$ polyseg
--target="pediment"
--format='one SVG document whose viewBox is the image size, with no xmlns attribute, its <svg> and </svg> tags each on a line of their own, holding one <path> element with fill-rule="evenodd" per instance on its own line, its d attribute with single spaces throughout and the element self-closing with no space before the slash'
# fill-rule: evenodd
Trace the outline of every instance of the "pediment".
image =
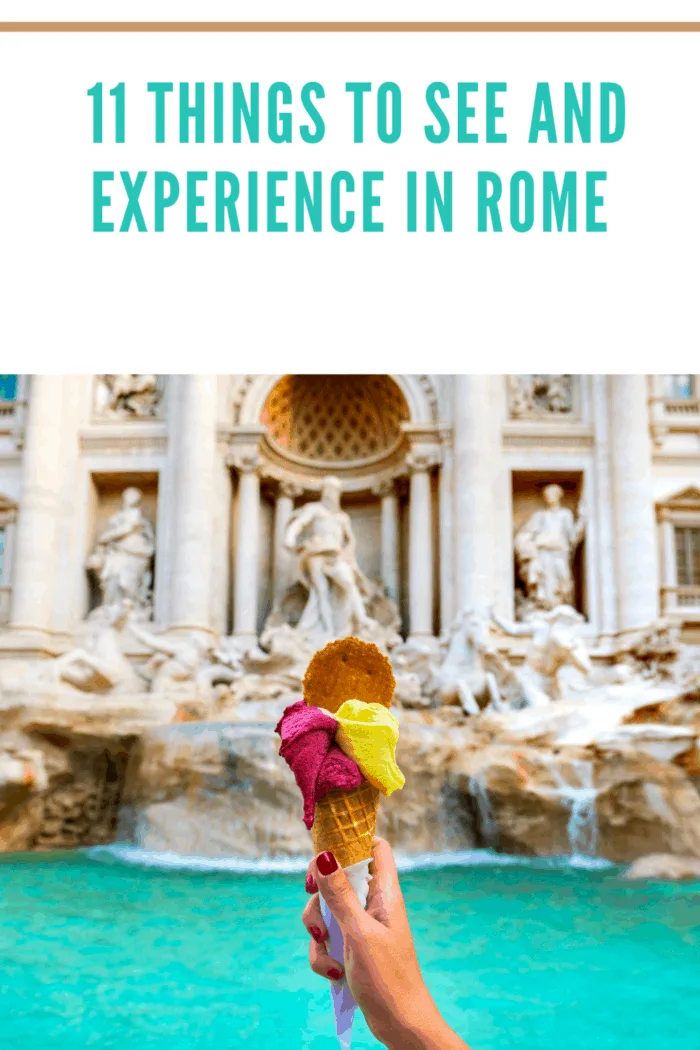
<svg viewBox="0 0 700 1050">
<path fill-rule="evenodd" d="M 662 506 L 676 508 L 689 506 L 696 507 L 700 506 L 700 487 L 691 486 L 668 498 L 662 502 Z"/>
<path fill-rule="evenodd" d="M 0 525 L 4 525 L 11 524 L 15 519 L 17 511 L 17 507 L 16 503 L 0 493 Z"/>
</svg>

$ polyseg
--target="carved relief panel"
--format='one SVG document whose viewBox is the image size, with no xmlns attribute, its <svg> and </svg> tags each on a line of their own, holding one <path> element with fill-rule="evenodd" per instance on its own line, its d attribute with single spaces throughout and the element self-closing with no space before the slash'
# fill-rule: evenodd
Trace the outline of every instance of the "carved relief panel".
<svg viewBox="0 0 700 1050">
<path fill-rule="evenodd" d="M 509 416 L 514 419 L 530 418 L 547 419 L 562 417 L 573 417 L 575 406 L 575 394 L 574 377 L 570 375 L 508 375 L 507 382 Z"/>
<path fill-rule="evenodd" d="M 96 376 L 94 412 L 96 418 L 110 420 L 149 419 L 160 418 L 162 414 L 163 386 L 164 377 L 151 374 L 113 374 Z"/>
</svg>

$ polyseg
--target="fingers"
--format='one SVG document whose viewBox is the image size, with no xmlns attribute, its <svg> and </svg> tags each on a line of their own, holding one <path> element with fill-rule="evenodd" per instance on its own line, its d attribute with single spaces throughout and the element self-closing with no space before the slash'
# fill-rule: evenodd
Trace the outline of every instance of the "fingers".
<svg viewBox="0 0 700 1050">
<path fill-rule="evenodd" d="M 318 855 L 311 867 L 314 878 L 325 901 L 341 927 L 352 924 L 359 928 L 366 922 L 366 916 L 344 871 L 338 864 L 332 853 L 327 851 Z"/>
<path fill-rule="evenodd" d="M 405 906 L 393 853 L 387 840 L 375 837 L 373 847 L 372 879 L 370 883 L 367 905 L 368 913 L 383 922 L 389 922 L 393 919 L 406 917 Z"/>
<path fill-rule="evenodd" d="M 344 975 L 342 964 L 335 960 L 329 957 L 324 946 L 319 944 L 312 940 L 310 944 L 309 955 L 309 960 L 312 971 L 318 975 L 332 981 L 336 981 L 341 980 Z"/>
<path fill-rule="evenodd" d="M 341 980 L 344 974 L 343 965 L 336 960 L 328 956 L 327 945 L 328 931 L 322 917 L 319 897 L 317 893 L 307 902 L 302 915 L 302 922 L 311 938 L 309 953 L 309 960 L 313 972 L 330 980 Z"/>
<path fill-rule="evenodd" d="M 312 860 L 309 864 L 307 871 L 305 882 L 305 889 L 307 893 L 314 894 L 318 892 L 318 887 L 316 884 L 313 872 L 314 861 Z"/>
<path fill-rule="evenodd" d="M 316 943 L 323 944 L 327 939 L 328 935 L 328 931 L 322 916 L 319 897 L 316 893 L 307 903 L 302 914 L 302 922 L 309 934 Z"/>
</svg>

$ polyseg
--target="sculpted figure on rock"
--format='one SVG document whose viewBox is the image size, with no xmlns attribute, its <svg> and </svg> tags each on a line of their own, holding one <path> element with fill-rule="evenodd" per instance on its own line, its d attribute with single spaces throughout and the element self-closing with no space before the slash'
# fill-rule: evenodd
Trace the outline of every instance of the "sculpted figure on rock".
<svg viewBox="0 0 700 1050">
<path fill-rule="evenodd" d="M 121 509 L 111 516 L 87 562 L 87 567 L 98 579 L 101 595 L 101 603 L 91 614 L 91 618 L 100 618 L 128 603 L 133 611 L 134 618 L 143 620 L 150 619 L 152 610 L 152 566 L 155 549 L 155 535 L 153 527 L 141 509 L 142 493 L 138 488 L 128 487 L 123 492 Z"/>
<path fill-rule="evenodd" d="M 527 653 L 524 667 L 513 669 L 512 673 L 517 684 L 520 696 L 514 697 L 514 706 L 543 706 L 560 697 L 559 671 L 570 666 L 586 676 L 591 672 L 591 662 L 584 642 L 580 635 L 583 617 L 570 605 L 560 605 L 547 612 L 541 612 L 528 624 L 511 623 L 494 612 L 492 616 L 493 622 L 505 633 L 512 636 L 526 636 L 532 638 Z"/>
<path fill-rule="evenodd" d="M 84 693 L 122 695 L 144 691 L 144 684 L 124 653 L 124 635 L 131 611 L 128 603 L 121 607 L 111 607 L 102 619 L 89 621 L 84 643 L 53 659 L 24 667 L 16 679 L 9 678 L 4 681 L 8 687 L 21 692 L 44 691 L 48 685 L 52 690 L 77 691 Z"/>
<path fill-rule="evenodd" d="M 502 711 L 506 706 L 502 700 L 494 668 L 498 656 L 490 638 L 490 621 L 489 610 L 466 609 L 457 619 L 449 636 L 447 652 L 441 665 L 435 670 L 432 690 L 442 704 L 459 703 L 465 714 L 474 715 L 479 714 L 482 708 L 491 705 L 495 711 Z"/>
<path fill-rule="evenodd" d="M 136 623 L 131 623 L 131 633 L 153 653 L 145 669 L 146 676 L 151 683 L 151 691 L 155 694 L 192 693 L 206 696 L 215 684 L 231 684 L 243 675 L 243 670 L 233 652 L 223 652 L 214 639 L 193 632 L 183 637 L 166 638 L 156 635 Z"/>
</svg>

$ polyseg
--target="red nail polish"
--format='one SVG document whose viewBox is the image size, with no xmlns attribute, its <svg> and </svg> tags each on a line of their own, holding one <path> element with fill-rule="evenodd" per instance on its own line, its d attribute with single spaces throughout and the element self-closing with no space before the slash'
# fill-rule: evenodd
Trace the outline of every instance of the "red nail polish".
<svg viewBox="0 0 700 1050">
<path fill-rule="evenodd" d="M 335 968 L 330 968 L 327 973 L 328 978 L 332 980 L 337 981 L 341 979 L 343 975 L 341 971 Z"/>
<path fill-rule="evenodd" d="M 319 927 L 314 926 L 309 927 L 309 931 L 315 941 L 320 944 L 324 942 L 325 938 L 322 932 Z"/>
<path fill-rule="evenodd" d="M 329 851 L 324 851 L 317 856 L 316 861 L 318 869 L 321 875 L 328 876 L 338 869 L 338 863 L 333 853 Z"/>
<path fill-rule="evenodd" d="M 305 887 L 307 893 L 312 895 L 318 892 L 318 888 L 311 874 L 307 874 L 306 878 Z"/>
</svg>

